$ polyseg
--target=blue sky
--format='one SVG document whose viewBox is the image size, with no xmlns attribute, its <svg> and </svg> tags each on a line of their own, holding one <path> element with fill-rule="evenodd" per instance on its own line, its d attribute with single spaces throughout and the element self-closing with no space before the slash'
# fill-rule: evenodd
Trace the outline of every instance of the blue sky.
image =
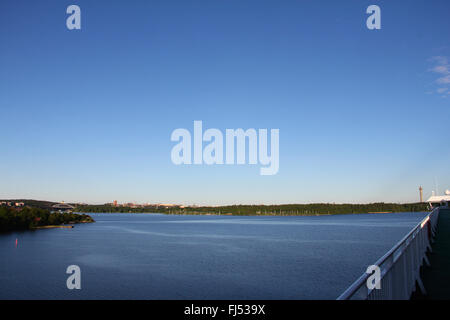
<svg viewBox="0 0 450 320">
<path fill-rule="evenodd" d="M 5 0 L 0 2 L 0 109 L 2 117 L 2 133 L 0 137 L 0 198 L 28 198 L 98 203 L 120 201 L 203 204 L 418 201 L 418 185 L 424 186 L 425 196 L 431 195 L 436 178 L 440 192 L 450 187 L 450 149 L 448 145 L 450 112 L 449 76 L 450 46 L 450 3 L 446 1 L 251 1 L 247 0 L 121 1 L 21 1 Z M 280 170 L 275 176 L 259 176 L 259 165 L 227 166 L 175 166 L 170 159 L 172 131 L 177 128 L 193 129 L 193 120 L 202 120 L 204 128 L 255 128 L 280 129 Z M 73 3 L 81 7 L 82 30 L 66 29 L 66 8 Z M 372 4 L 380 5 L 382 30 L 366 29 L 366 8 Z"/>
</svg>

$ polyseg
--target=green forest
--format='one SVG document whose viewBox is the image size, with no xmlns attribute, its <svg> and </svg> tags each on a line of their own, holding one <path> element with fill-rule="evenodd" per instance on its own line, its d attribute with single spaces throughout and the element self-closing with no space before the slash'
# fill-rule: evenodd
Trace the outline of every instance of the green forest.
<svg viewBox="0 0 450 320">
<path fill-rule="evenodd" d="M 90 216 L 85 214 L 63 213 L 52 213 L 48 210 L 39 208 L 26 207 L 19 210 L 14 208 L 4 207 L 0 207 L 0 232 L 19 230 L 27 230 L 42 226 L 68 224 L 68 223 L 95 222 Z"/>
<path fill-rule="evenodd" d="M 101 205 L 87 205 L 76 207 L 73 211 L 89 213 L 153 213 L 176 214 L 214 214 L 237 215 L 313 215 L 336 214 L 376 213 L 381 212 L 416 212 L 428 210 L 426 203 L 410 203 L 406 204 L 384 203 L 358 204 L 343 204 L 320 203 L 316 204 L 297 204 L 275 205 L 243 205 L 223 206 L 183 207 L 167 207 L 157 206 L 133 207 L 113 206 L 109 204 Z"/>
</svg>

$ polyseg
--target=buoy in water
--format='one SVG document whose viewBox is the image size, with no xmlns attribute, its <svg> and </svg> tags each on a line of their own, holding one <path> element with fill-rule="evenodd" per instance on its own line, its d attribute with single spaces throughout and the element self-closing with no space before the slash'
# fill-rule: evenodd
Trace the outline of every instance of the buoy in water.
<svg viewBox="0 0 450 320">
<path fill-rule="evenodd" d="M 15 245 L 16 249 L 18 245 L 18 239 L 16 238 Z"/>
</svg>

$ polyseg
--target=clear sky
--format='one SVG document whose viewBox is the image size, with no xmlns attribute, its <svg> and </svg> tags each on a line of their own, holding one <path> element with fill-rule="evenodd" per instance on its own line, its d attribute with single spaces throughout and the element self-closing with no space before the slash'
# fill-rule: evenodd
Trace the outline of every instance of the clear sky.
<svg viewBox="0 0 450 320">
<path fill-rule="evenodd" d="M 423 186 L 425 196 L 429 196 L 437 183 L 440 193 L 450 186 L 450 75 L 450 4 L 449 0 L 389 1 L 344 0 L 340 1 L 191 0 L 127 1 L 1 0 L 0 5 L 0 107 L 2 128 L 0 138 L 0 198 L 27 198 L 98 203 L 120 201 L 202 204 L 417 201 L 419 184 Z M 225 166 L 174 166 L 169 155 L 175 143 L 170 141 L 171 132 L 178 127 L 193 130 L 193 120 L 202 120 L 204 128 L 263 128 L 280 130 L 280 169 L 275 176 L 259 176 L 259 165 Z M 367 30 L 365 9 L 373 3 L 381 7 L 381 30 Z M 71 3 L 81 7 L 81 30 L 67 30 L 66 9 Z"/>
</svg>

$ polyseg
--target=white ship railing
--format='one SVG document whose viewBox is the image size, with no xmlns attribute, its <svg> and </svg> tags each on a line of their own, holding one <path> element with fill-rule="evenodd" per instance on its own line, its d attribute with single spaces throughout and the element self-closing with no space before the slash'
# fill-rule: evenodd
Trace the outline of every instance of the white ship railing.
<svg viewBox="0 0 450 320">
<path fill-rule="evenodd" d="M 388 252 L 374 264 L 380 268 L 380 289 L 367 286 L 367 281 L 372 274 L 365 273 L 336 299 L 341 300 L 357 299 L 364 300 L 405 300 L 410 299 L 412 293 L 415 291 L 417 282 L 423 294 L 425 291 L 420 276 L 420 268 L 424 260 L 429 265 L 426 254 L 427 250 L 431 250 L 431 243 L 436 231 L 439 212 L 439 206 L 431 211 L 428 215 Z"/>
</svg>

